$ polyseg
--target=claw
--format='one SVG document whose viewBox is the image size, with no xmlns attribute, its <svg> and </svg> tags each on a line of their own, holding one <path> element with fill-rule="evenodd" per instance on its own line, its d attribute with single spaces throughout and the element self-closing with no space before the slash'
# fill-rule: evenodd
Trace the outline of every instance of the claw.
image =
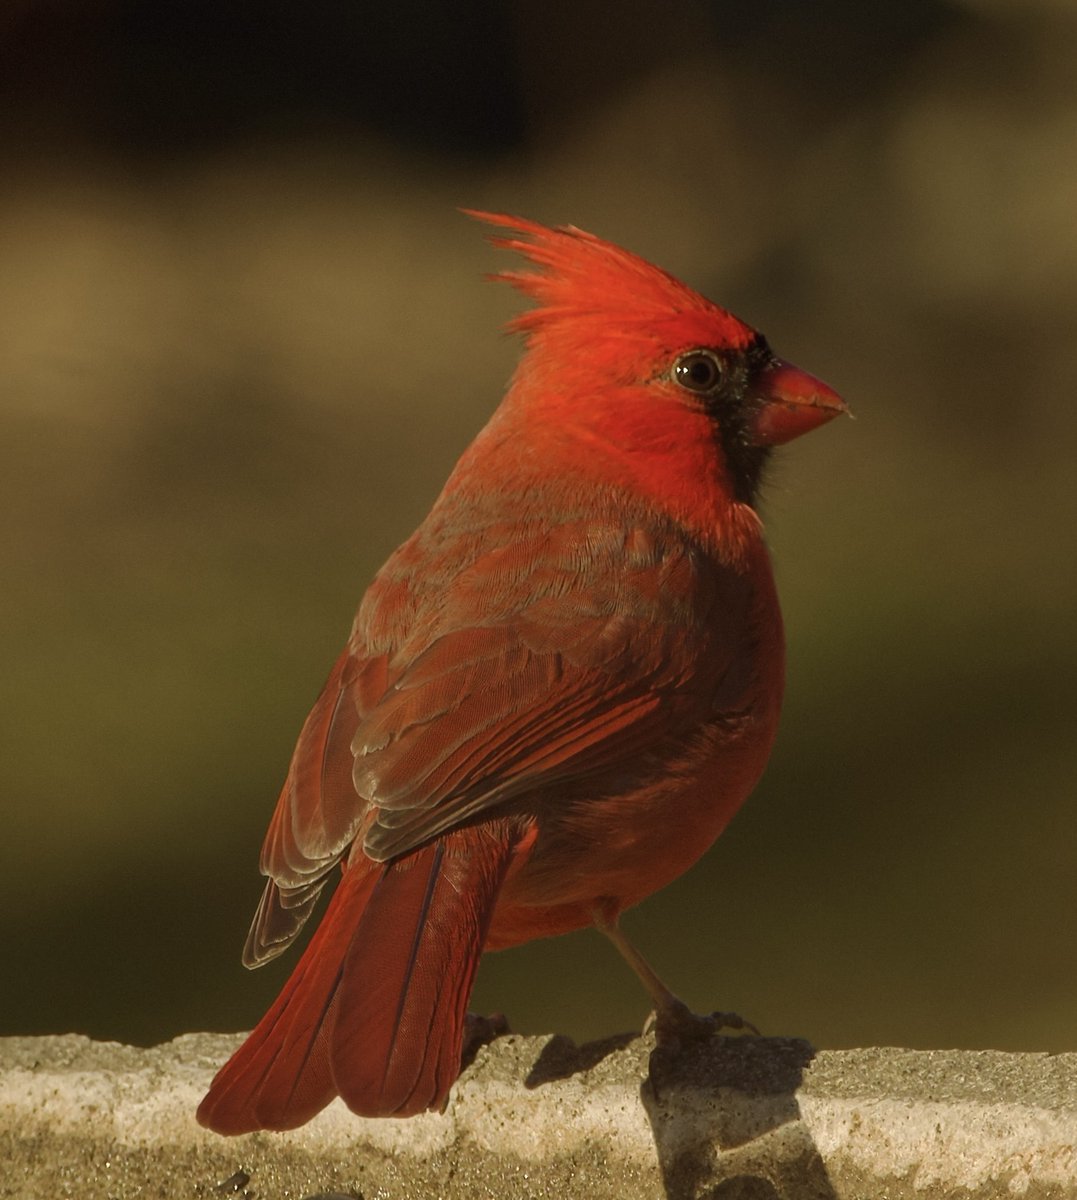
<svg viewBox="0 0 1077 1200">
<path fill-rule="evenodd" d="M 736 1013 L 717 1011 L 707 1015 L 693 1013 L 680 999 L 673 998 L 653 1015 L 653 1025 L 659 1042 L 670 1039 L 685 1040 L 706 1040 L 716 1035 L 723 1029 L 748 1032 L 760 1037 L 759 1028 Z"/>
<path fill-rule="evenodd" d="M 461 1058 L 462 1069 L 472 1063 L 481 1047 L 510 1032 L 510 1026 L 504 1014 L 499 1012 L 484 1016 L 471 1013 L 466 1013 Z"/>
</svg>

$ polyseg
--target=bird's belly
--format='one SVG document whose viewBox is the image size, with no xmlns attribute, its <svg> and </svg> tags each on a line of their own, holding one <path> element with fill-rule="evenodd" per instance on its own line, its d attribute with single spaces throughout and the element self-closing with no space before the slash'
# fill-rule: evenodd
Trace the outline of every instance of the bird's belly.
<svg viewBox="0 0 1077 1200">
<path fill-rule="evenodd" d="M 773 720 L 753 721 L 731 738 L 721 731 L 697 745 L 689 761 L 678 761 L 641 786 L 604 794 L 542 797 L 534 807 L 534 828 L 507 877 L 488 933 L 487 948 L 497 949 L 591 925 L 597 904 L 620 910 L 632 906 L 675 879 L 696 862 L 720 834 L 761 776 L 773 740 L 776 712 Z"/>
</svg>

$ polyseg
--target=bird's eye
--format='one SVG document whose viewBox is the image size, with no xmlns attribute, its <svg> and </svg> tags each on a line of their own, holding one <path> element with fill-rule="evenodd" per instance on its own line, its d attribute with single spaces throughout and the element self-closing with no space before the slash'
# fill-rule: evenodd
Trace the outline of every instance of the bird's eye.
<svg viewBox="0 0 1077 1200">
<path fill-rule="evenodd" d="M 674 365 L 672 374 L 675 381 L 690 391 L 703 394 L 713 392 L 721 384 L 723 376 L 722 365 L 714 353 L 707 350 L 694 350 L 680 355 Z"/>
</svg>

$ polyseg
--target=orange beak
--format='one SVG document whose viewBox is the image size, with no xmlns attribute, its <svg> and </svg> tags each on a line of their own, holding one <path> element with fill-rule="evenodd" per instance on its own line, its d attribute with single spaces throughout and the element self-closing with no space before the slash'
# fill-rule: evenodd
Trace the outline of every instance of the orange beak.
<svg viewBox="0 0 1077 1200">
<path fill-rule="evenodd" d="M 755 446 L 769 446 L 784 443 L 821 425 L 838 415 L 848 413 L 847 405 L 830 387 L 815 377 L 777 358 L 772 364 L 756 377 L 754 391 L 761 405 L 748 425 L 748 438 Z"/>
</svg>

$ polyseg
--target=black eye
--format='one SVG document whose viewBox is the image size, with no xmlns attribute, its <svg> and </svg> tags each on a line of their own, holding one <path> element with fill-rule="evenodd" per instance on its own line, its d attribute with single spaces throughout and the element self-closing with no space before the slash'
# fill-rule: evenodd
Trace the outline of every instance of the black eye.
<svg viewBox="0 0 1077 1200">
<path fill-rule="evenodd" d="M 682 386 L 695 393 L 711 393 L 721 384 L 723 376 L 721 363 L 710 350 L 694 350 L 682 354 L 675 362 L 672 373 L 674 380 Z"/>
</svg>

